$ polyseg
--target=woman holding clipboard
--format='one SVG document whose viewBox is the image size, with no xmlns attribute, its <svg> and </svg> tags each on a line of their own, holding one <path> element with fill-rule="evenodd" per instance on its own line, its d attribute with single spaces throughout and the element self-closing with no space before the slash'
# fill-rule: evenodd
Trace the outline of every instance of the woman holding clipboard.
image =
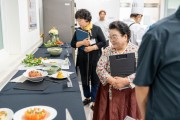
<svg viewBox="0 0 180 120">
<path fill-rule="evenodd" d="M 106 42 L 105 43 L 105 38 L 102 31 L 100 27 L 97 26 L 92 24 L 91 21 L 92 18 L 90 13 L 88 10 L 84 9 L 81 9 L 76 12 L 75 17 L 80 27 L 77 29 L 81 30 L 79 31 L 78 32 L 83 31 L 88 33 L 88 37 L 81 40 L 78 38 L 84 38 L 81 36 L 77 36 L 82 34 L 75 32 L 71 42 L 71 46 L 74 48 L 78 48 L 77 63 L 76 65 L 79 67 L 80 71 L 82 84 L 84 96 L 85 96 L 85 100 L 83 102 L 84 105 L 86 105 L 90 103 L 91 102 L 95 102 L 96 93 L 100 82 L 98 77 L 96 73 L 96 69 L 97 63 L 102 53 L 101 48 L 105 46 Z M 93 103 L 91 107 L 93 110 Z M 91 89 L 90 86 L 90 81 L 91 83 Z"/>
<path fill-rule="evenodd" d="M 118 21 L 113 21 L 109 26 L 109 35 L 110 41 L 113 45 L 111 46 L 106 47 L 102 54 L 101 58 L 99 60 L 97 67 L 97 73 L 99 77 L 101 83 L 99 89 L 97 93 L 95 105 L 94 109 L 93 120 L 123 120 L 128 116 L 129 116 L 137 120 L 137 119 L 141 119 L 141 117 L 139 109 L 136 101 L 134 88 L 129 88 L 128 86 L 125 90 L 125 86 L 130 85 L 135 77 L 133 73 L 132 75 L 126 77 L 122 77 L 112 76 L 110 69 L 110 65 L 109 56 L 114 55 L 124 54 L 131 53 L 135 53 L 136 57 L 135 57 L 137 60 L 137 53 L 138 47 L 129 41 L 130 35 L 131 35 L 129 27 L 125 23 Z"/>
</svg>

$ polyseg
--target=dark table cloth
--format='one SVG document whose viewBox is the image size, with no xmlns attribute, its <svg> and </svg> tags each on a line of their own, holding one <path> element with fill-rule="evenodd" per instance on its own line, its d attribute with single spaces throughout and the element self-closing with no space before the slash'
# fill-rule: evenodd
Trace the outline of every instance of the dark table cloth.
<svg viewBox="0 0 180 120">
<path fill-rule="evenodd" d="M 73 87 L 68 89 L 67 84 L 67 79 L 59 80 L 57 80 L 47 77 L 44 79 L 43 84 L 48 84 L 44 90 L 24 90 L 16 89 L 19 83 L 13 83 L 9 82 L 2 90 L 0 93 L 0 108 L 8 108 L 12 109 L 14 113 L 19 110 L 25 107 L 40 105 L 43 105 L 52 107 L 56 109 L 58 113 L 55 119 L 56 120 L 66 120 L 65 109 L 67 107 L 74 120 L 85 120 L 85 115 L 83 106 L 78 82 L 76 74 L 74 62 L 72 56 L 72 49 L 67 47 L 63 47 L 63 51 L 61 55 L 56 57 L 54 57 L 50 56 L 45 48 L 41 46 L 35 53 L 35 57 L 46 57 L 54 59 L 63 59 L 67 57 L 68 57 L 71 63 L 70 69 L 65 71 L 75 72 L 74 73 L 70 75 L 70 77 L 72 81 Z M 14 75 L 12 79 L 17 77 L 21 75 L 26 71 L 20 70 Z M 65 49 L 69 50 L 70 56 L 67 56 L 67 52 Z"/>
</svg>

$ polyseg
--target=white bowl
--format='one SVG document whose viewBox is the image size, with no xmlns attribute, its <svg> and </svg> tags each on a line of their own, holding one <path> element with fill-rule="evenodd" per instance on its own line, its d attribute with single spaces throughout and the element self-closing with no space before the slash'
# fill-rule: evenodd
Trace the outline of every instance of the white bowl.
<svg viewBox="0 0 180 120">
<path fill-rule="evenodd" d="M 14 113 L 11 109 L 7 108 L 0 108 L 0 111 L 3 111 L 7 113 L 7 116 L 2 120 L 12 120 Z"/>
<path fill-rule="evenodd" d="M 43 71 L 35 69 L 27 69 L 29 70 L 25 70 L 27 71 L 23 73 L 23 76 L 27 78 L 27 80 L 34 82 L 38 82 L 42 81 L 44 77 L 48 75 L 49 74 L 45 71 Z M 40 72 L 42 75 L 43 76 L 37 77 L 29 77 L 29 72 L 32 71 L 34 71 L 32 70 Z"/>
<path fill-rule="evenodd" d="M 47 51 L 53 56 L 57 56 L 61 54 L 62 52 L 62 48 L 58 47 L 53 47 L 51 48 L 47 48 Z"/>
</svg>

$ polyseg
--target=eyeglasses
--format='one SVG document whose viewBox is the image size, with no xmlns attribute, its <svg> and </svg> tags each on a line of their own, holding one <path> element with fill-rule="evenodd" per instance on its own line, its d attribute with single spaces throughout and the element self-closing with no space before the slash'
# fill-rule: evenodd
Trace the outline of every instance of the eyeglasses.
<svg viewBox="0 0 180 120">
<path fill-rule="evenodd" d="M 117 40 L 119 36 L 117 35 L 113 35 L 108 37 L 113 40 Z"/>
<path fill-rule="evenodd" d="M 82 19 L 77 19 L 77 23 L 78 21 L 79 23 L 82 22 Z"/>
</svg>

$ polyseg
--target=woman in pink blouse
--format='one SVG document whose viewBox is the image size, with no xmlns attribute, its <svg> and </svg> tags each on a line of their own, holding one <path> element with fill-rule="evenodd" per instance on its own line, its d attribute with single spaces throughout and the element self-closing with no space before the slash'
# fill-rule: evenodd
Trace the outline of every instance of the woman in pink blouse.
<svg viewBox="0 0 180 120">
<path fill-rule="evenodd" d="M 124 120 L 125 116 L 129 116 L 136 119 L 140 119 L 141 117 L 139 109 L 137 105 L 136 99 L 135 96 L 135 92 L 134 88 L 132 89 L 133 88 L 122 89 L 124 86 L 132 84 L 135 75 L 133 74 L 127 77 L 115 77 L 111 76 L 110 69 L 109 55 L 114 55 L 119 54 L 130 53 L 135 52 L 136 56 L 136 60 L 137 58 L 137 53 L 138 47 L 130 42 L 129 43 L 130 34 L 130 30 L 128 26 L 124 23 L 119 21 L 114 21 L 116 22 L 112 22 L 109 26 L 109 30 L 110 40 L 112 44 L 112 46 L 107 47 L 103 52 L 103 53 L 99 60 L 96 70 L 101 82 L 96 98 L 95 106 L 94 109 L 93 120 Z"/>
</svg>

